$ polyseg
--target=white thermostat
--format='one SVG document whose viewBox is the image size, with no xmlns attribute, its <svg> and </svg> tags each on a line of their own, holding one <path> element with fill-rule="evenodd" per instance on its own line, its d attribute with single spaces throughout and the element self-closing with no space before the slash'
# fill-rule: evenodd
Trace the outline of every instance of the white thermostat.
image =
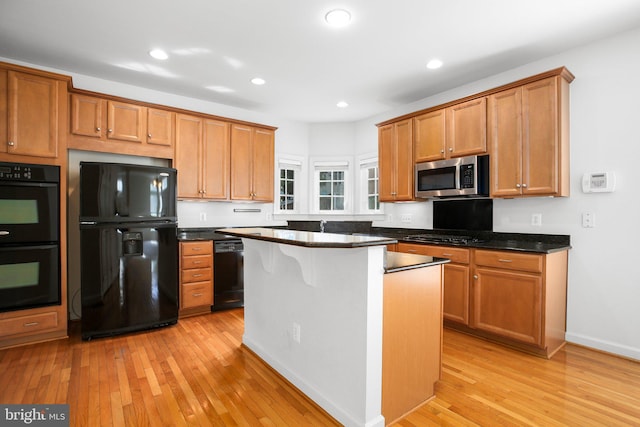
<svg viewBox="0 0 640 427">
<path fill-rule="evenodd" d="M 613 192 L 615 188 L 615 174 L 612 172 L 599 172 L 595 173 L 584 173 L 582 180 L 582 189 L 584 193 L 607 192 Z"/>
</svg>

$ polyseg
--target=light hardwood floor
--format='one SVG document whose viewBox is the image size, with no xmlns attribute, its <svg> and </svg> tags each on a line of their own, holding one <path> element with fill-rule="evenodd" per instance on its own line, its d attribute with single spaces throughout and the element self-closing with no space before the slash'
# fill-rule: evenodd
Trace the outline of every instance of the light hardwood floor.
<svg viewBox="0 0 640 427">
<path fill-rule="evenodd" d="M 72 426 L 305 426 L 329 426 L 338 424 L 241 346 L 243 323 L 241 309 L 180 320 L 178 325 L 154 331 L 81 342 L 77 325 L 72 326 L 70 339 L 15 348 L 0 351 L 0 403 L 69 403 Z M 449 330 L 444 331 L 443 378 L 436 386 L 436 398 L 411 413 L 394 425 L 401 426 L 424 426 L 439 425 L 462 426 L 640 426 L 640 363 L 615 357 L 569 344 L 550 360 L 534 357 Z"/>
</svg>

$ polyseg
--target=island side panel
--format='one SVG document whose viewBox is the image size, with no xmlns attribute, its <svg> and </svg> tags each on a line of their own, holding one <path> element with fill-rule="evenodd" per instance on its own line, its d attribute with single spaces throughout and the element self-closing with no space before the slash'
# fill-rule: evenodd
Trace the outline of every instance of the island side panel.
<svg viewBox="0 0 640 427">
<path fill-rule="evenodd" d="M 382 361 L 382 325 L 383 245 L 358 248 L 313 248 L 281 244 L 244 238 L 245 286 L 245 328 L 243 343 L 340 422 L 347 426 L 384 426 L 384 419 L 381 414 Z M 299 343 L 294 330 L 294 324 L 299 328 Z"/>
<path fill-rule="evenodd" d="M 434 397 L 434 386 L 441 376 L 442 326 L 442 264 L 386 274 L 384 278 L 383 329 L 383 351 L 382 412 L 388 425 L 425 402 Z"/>
</svg>

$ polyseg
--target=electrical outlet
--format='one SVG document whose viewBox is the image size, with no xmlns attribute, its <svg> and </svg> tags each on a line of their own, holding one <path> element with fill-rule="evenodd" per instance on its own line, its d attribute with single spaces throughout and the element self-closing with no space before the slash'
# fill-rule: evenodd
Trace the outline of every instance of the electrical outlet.
<svg viewBox="0 0 640 427">
<path fill-rule="evenodd" d="M 540 213 L 535 213 L 531 215 L 531 225 L 534 226 L 540 227 L 542 224 L 542 214 Z"/>
<path fill-rule="evenodd" d="M 273 214 L 269 212 L 266 215 L 266 220 L 268 221 L 272 221 L 273 219 Z"/>
<path fill-rule="evenodd" d="M 205 222 L 207 218 L 205 217 L 207 217 L 206 212 L 200 212 L 199 217 L 201 222 Z"/>
<path fill-rule="evenodd" d="M 410 214 L 402 214 L 400 217 L 401 222 L 403 223 L 407 223 L 407 224 L 412 222 L 412 215 Z"/>
<path fill-rule="evenodd" d="M 586 212 L 582 213 L 582 227 L 585 228 L 594 228 L 595 226 L 595 214 L 591 212 Z"/>
<path fill-rule="evenodd" d="M 301 329 L 299 324 L 295 322 L 293 322 L 292 329 L 292 337 L 295 343 L 300 343 L 301 337 Z"/>
</svg>

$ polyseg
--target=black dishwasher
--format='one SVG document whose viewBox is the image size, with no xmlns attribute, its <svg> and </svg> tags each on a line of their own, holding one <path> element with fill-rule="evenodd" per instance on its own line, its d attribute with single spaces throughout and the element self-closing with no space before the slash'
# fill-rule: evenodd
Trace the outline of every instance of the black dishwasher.
<svg viewBox="0 0 640 427">
<path fill-rule="evenodd" d="M 212 311 L 216 311 L 240 307 L 244 307 L 243 272 L 243 245 L 241 239 L 214 240 L 214 302 L 212 306 Z"/>
</svg>

